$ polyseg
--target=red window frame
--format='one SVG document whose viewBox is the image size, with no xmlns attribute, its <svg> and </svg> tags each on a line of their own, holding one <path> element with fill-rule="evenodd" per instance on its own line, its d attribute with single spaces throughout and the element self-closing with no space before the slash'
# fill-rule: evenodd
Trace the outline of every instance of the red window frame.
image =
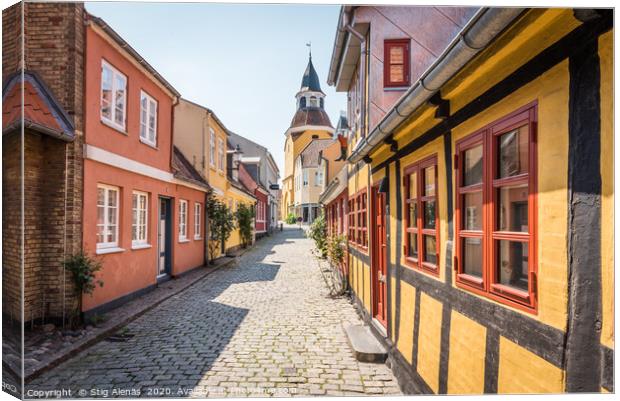
<svg viewBox="0 0 620 401">
<path fill-rule="evenodd" d="M 484 127 L 456 143 L 455 168 L 456 172 L 455 259 L 456 282 L 457 286 L 501 303 L 532 313 L 537 314 L 537 141 L 537 102 L 533 102 Z M 499 231 L 497 207 L 499 190 L 502 186 L 528 184 L 527 204 L 528 232 Z M 497 260 L 500 239 L 528 244 L 527 262 L 528 266 L 528 292 L 498 282 L 497 272 L 499 265 Z M 498 178 L 498 137 L 522 126 L 528 126 L 528 172 L 502 178 Z M 463 172 L 464 152 L 482 144 L 483 179 L 481 183 L 463 187 Z M 462 241 L 466 238 L 480 238 L 482 245 L 482 278 L 470 275 L 464 271 Z M 463 229 L 464 205 L 464 194 L 482 191 L 482 230 L 467 230 Z"/>
<path fill-rule="evenodd" d="M 357 227 L 358 233 L 357 243 L 360 248 L 367 250 L 368 246 L 368 240 L 367 217 L 367 193 L 366 188 L 359 193 L 357 197 L 358 207 L 358 223 Z"/>
<path fill-rule="evenodd" d="M 351 197 L 348 201 L 348 214 L 347 212 L 348 220 L 348 241 L 351 245 L 355 244 L 356 233 L 355 224 L 355 199 Z"/>
<path fill-rule="evenodd" d="M 410 85 L 410 39 L 404 39 L 386 39 L 384 42 L 384 87 L 388 88 L 401 87 L 406 87 Z M 390 58 L 390 50 L 396 47 L 401 47 L 403 50 L 403 81 L 391 81 L 390 72 L 390 66 L 395 65 Z"/>
<path fill-rule="evenodd" d="M 403 196 L 404 236 L 405 240 L 403 249 L 405 265 L 438 276 L 440 271 L 439 267 L 440 263 L 439 213 L 438 192 L 438 166 L 437 155 L 432 155 L 412 164 L 408 165 L 403 172 Z M 435 253 L 436 263 L 425 261 L 426 251 L 424 244 L 425 236 L 435 236 Z M 435 206 L 435 220 L 434 228 L 428 228 L 424 227 L 425 221 L 424 206 L 429 202 L 434 202 Z M 434 180 L 435 186 L 433 195 L 427 195 L 425 191 L 426 183 L 426 176 L 425 171 L 430 168 L 434 168 Z M 418 256 L 417 258 L 409 256 L 409 249 L 411 246 L 410 234 L 417 234 L 417 242 Z M 410 175 L 416 173 L 416 198 L 410 198 Z M 416 204 L 417 212 L 415 227 L 411 219 L 409 208 L 412 203 Z"/>
</svg>

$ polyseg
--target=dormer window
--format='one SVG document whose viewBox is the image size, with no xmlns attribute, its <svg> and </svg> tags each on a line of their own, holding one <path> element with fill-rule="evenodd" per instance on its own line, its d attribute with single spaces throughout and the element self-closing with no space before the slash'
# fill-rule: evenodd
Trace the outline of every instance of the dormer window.
<svg viewBox="0 0 620 401">
<path fill-rule="evenodd" d="M 409 39 L 393 39 L 384 41 L 384 87 L 406 87 L 410 85 L 409 71 L 410 67 Z"/>
<path fill-rule="evenodd" d="M 311 96 L 310 99 L 310 107 L 318 107 L 318 101 L 317 97 L 313 96 Z"/>
</svg>

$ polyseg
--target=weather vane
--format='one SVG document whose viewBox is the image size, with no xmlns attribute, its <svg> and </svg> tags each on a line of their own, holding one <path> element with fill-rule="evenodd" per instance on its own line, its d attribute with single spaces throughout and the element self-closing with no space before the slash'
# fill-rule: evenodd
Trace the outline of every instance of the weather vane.
<svg viewBox="0 0 620 401">
<path fill-rule="evenodd" d="M 309 49 L 309 56 L 311 59 L 311 41 L 307 43 L 306 44 L 306 45 Z"/>
</svg>

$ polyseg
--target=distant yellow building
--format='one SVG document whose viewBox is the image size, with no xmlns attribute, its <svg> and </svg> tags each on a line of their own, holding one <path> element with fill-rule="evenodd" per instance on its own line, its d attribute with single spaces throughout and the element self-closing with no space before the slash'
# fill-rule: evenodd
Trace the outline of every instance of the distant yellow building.
<svg viewBox="0 0 620 401">
<path fill-rule="evenodd" d="M 174 142 L 184 155 L 209 183 L 216 198 L 228 205 L 231 210 L 235 212 L 239 203 L 254 205 L 255 199 L 251 193 L 238 181 L 232 163 L 235 154 L 233 150 L 229 149 L 229 131 L 213 111 L 208 108 L 182 98 L 175 108 L 174 129 Z M 235 251 L 241 244 L 239 230 L 235 228 L 225 245 L 225 252 Z"/>
<path fill-rule="evenodd" d="M 284 149 L 285 155 L 285 163 L 284 176 L 282 184 L 282 198 L 281 217 L 284 221 L 288 214 L 292 213 L 303 218 L 307 222 L 311 221 L 318 211 L 318 196 L 300 196 L 296 196 L 295 192 L 311 193 L 311 182 L 316 177 L 307 177 L 305 181 L 303 174 L 295 170 L 298 157 L 311 141 L 318 139 L 331 139 L 334 131 L 328 116 L 324 109 L 325 94 L 322 92 L 318 75 L 314 67 L 311 56 L 302 79 L 301 88 L 296 95 L 297 109 L 289 128 L 285 133 L 286 137 Z M 295 198 L 304 199 L 305 203 L 295 202 Z"/>
</svg>

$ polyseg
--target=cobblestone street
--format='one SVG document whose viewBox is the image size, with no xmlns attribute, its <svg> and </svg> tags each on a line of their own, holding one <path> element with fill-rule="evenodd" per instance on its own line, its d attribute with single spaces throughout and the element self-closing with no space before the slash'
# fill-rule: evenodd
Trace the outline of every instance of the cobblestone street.
<svg viewBox="0 0 620 401">
<path fill-rule="evenodd" d="M 163 396 L 170 397 L 191 396 L 195 397 L 250 396 L 401 394 L 389 368 L 383 364 L 360 363 L 353 358 L 342 325 L 360 321 L 347 298 L 332 299 L 327 296 L 327 291 L 316 262 L 311 253 L 312 243 L 297 229 L 290 229 L 259 241 L 255 248 L 244 255 L 232 266 L 220 269 L 183 292 L 162 303 L 121 330 L 129 338 L 124 342 L 103 341 L 39 377 L 26 387 L 26 398 L 34 398 L 32 391 L 70 389 L 71 397 L 136 396 L 149 397 Z"/>
</svg>

